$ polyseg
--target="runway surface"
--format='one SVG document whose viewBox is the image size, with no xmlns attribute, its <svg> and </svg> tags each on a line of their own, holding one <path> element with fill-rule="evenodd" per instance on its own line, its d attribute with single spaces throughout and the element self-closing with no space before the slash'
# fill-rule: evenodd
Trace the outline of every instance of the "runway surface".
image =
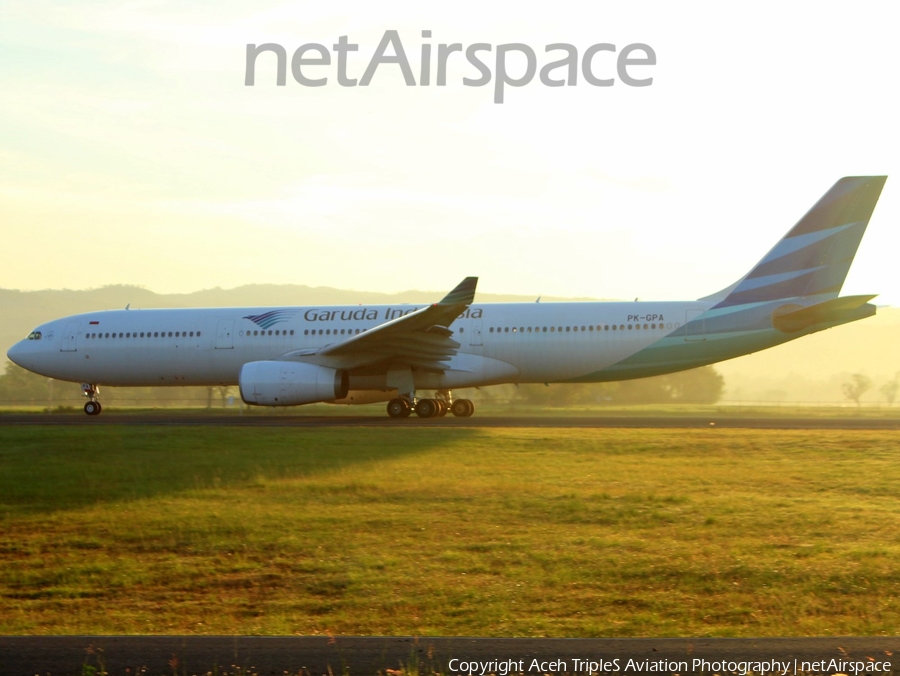
<svg viewBox="0 0 900 676">
<path fill-rule="evenodd" d="M 757 417 L 713 415 L 703 416 L 594 416 L 590 417 L 550 416 L 531 417 L 523 416 L 493 416 L 487 415 L 464 418 L 447 417 L 426 419 L 412 417 L 405 419 L 372 416 L 246 415 L 156 414 L 138 414 L 112 411 L 93 417 L 82 414 L 0 414 L 0 426 L 17 425 L 84 426 L 109 425 L 300 427 L 403 427 L 478 428 L 664 428 L 789 429 L 892 430 L 900 430 L 900 418 L 832 417 Z"/>
<path fill-rule="evenodd" d="M 281 674 L 374 676 L 418 664 L 418 674 L 462 674 L 460 662 L 516 661 L 514 672 L 537 676 L 544 674 L 591 674 L 584 662 L 605 662 L 609 668 L 594 670 L 603 673 L 637 674 L 652 671 L 664 673 L 728 673 L 728 663 L 761 662 L 778 660 L 791 676 L 799 672 L 803 662 L 826 662 L 806 673 L 835 673 L 826 664 L 833 659 L 846 665 L 836 671 L 853 674 L 845 663 L 878 665 L 869 674 L 886 674 L 900 665 L 900 637 L 767 638 L 759 639 L 649 639 L 529 639 L 370 637 L 210 637 L 57 636 L 53 637 L 0 637 L 0 675 L 65 674 L 92 673 L 81 665 L 97 666 L 101 658 L 109 674 L 207 674 Z M 627 669 L 629 658 L 644 669 Z M 484 673 L 502 674 L 496 664 Z M 651 665 L 674 666 L 674 669 L 653 669 Z M 700 660 L 720 665 L 705 667 Z"/>
</svg>

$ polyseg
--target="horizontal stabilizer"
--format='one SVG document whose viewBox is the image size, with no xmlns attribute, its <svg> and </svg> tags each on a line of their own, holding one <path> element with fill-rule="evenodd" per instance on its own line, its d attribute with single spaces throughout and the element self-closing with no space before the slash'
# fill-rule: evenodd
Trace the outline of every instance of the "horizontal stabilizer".
<svg viewBox="0 0 900 676">
<path fill-rule="evenodd" d="M 875 305 L 867 305 L 876 295 L 857 295 L 837 298 L 813 305 L 804 307 L 795 305 L 786 305 L 774 310 L 772 317 L 773 326 L 778 330 L 789 333 L 801 331 L 815 324 L 837 325 L 875 314 Z"/>
</svg>

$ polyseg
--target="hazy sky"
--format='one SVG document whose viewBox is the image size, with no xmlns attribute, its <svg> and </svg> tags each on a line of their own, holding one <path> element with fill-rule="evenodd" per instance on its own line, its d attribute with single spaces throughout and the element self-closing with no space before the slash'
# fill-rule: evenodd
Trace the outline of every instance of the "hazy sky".
<svg viewBox="0 0 900 676">
<path fill-rule="evenodd" d="M 900 206 L 896 35 L 897 3 L 552 2 L 537 12 L 520 3 L 323 2 L 30 2 L 0 2 L 0 236 L 0 287 L 26 289 L 138 284 L 163 293 L 251 283 L 294 283 L 370 290 L 449 289 L 466 275 L 479 275 L 482 291 L 609 298 L 684 299 L 710 294 L 744 274 L 841 175 L 891 174 L 843 291 L 880 293 L 879 303 L 900 304 L 897 270 Z M 421 44 L 524 42 L 536 49 L 539 67 L 550 61 L 543 46 L 566 41 L 582 52 L 593 43 L 648 43 L 656 52 L 658 65 L 633 71 L 655 79 L 650 87 L 593 87 L 580 78 L 575 87 L 550 88 L 538 83 L 506 91 L 505 104 L 493 104 L 492 87 L 462 87 L 461 80 L 478 74 L 463 58 L 450 61 L 447 87 L 405 87 L 398 66 L 382 65 L 369 87 L 338 87 L 335 65 L 309 71 L 330 77 L 328 86 L 309 89 L 292 80 L 277 88 L 271 54 L 259 58 L 255 87 L 244 86 L 245 44 L 276 42 L 291 52 L 307 41 L 332 46 L 342 34 L 361 46 L 349 59 L 348 76 L 360 78 L 384 30 L 397 29 L 417 77 Z M 613 61 L 598 57 L 598 68 L 614 76 Z M 524 62 L 510 60 L 512 74 L 521 73 Z"/>
</svg>

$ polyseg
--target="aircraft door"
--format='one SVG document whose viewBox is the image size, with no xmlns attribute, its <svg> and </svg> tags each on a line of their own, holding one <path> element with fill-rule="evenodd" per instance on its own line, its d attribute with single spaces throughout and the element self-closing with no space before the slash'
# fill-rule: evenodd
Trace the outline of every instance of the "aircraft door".
<svg viewBox="0 0 900 676">
<path fill-rule="evenodd" d="M 705 341 L 705 319 L 699 318 L 705 311 L 701 309 L 696 309 L 692 310 L 686 310 L 685 325 L 685 341 Z"/>
<path fill-rule="evenodd" d="M 471 333 L 470 336 L 470 346 L 483 346 L 482 337 L 482 318 L 478 317 L 473 319 L 470 326 Z"/>
<path fill-rule="evenodd" d="M 79 327 L 79 323 L 69 323 L 66 328 L 61 345 L 60 351 L 67 352 L 73 352 L 77 351 L 77 339 Z"/>
<path fill-rule="evenodd" d="M 218 321 L 217 330 L 215 349 L 233 349 L 233 330 L 234 320 L 227 320 L 223 319 Z"/>
</svg>

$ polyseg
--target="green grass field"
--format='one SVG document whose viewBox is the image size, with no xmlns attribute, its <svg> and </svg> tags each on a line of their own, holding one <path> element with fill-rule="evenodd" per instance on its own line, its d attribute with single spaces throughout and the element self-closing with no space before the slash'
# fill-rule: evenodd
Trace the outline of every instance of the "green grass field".
<svg viewBox="0 0 900 676">
<path fill-rule="evenodd" d="M 896 635 L 900 626 L 900 447 L 896 432 L 725 430 L 583 430 L 208 428 L 210 427 L 0 427 L 0 633 L 377 634 L 521 636 L 657 636 Z"/>
</svg>

